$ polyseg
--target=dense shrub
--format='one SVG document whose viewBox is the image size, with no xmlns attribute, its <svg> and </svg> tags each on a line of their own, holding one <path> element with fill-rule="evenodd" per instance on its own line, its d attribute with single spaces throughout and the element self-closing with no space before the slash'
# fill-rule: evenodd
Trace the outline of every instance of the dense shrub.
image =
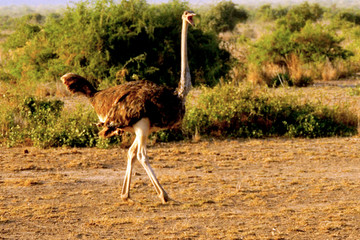
<svg viewBox="0 0 360 240">
<path fill-rule="evenodd" d="M 9 29 L 9 26 L 5 25 L 7 21 L 11 26 L 15 28 L 15 32 L 8 37 L 6 42 L 3 45 L 5 49 L 14 49 L 24 47 L 27 42 L 31 40 L 39 33 L 41 29 L 40 24 L 44 21 L 44 17 L 39 14 L 30 14 L 17 19 L 10 20 L 11 18 L 2 17 L 2 20 L 4 20 L 2 28 Z"/>
<path fill-rule="evenodd" d="M 264 4 L 258 9 L 257 10 L 255 14 L 255 18 L 262 21 L 273 21 L 285 16 L 288 12 L 288 8 L 281 7 L 275 8 L 272 7 L 271 4 Z"/>
<path fill-rule="evenodd" d="M 237 7 L 232 1 L 222 1 L 217 4 L 211 7 L 210 10 L 205 13 L 202 19 L 202 24 L 205 29 L 213 31 L 217 33 L 229 31 L 232 31 L 235 27 L 237 23 L 248 20 L 249 14 L 245 9 Z"/>
<path fill-rule="evenodd" d="M 74 147 L 91 147 L 96 145 L 98 140 L 97 131 L 97 127 L 91 123 L 96 122 L 95 115 L 88 111 L 83 112 L 82 110 L 75 111 L 70 114 L 63 111 L 63 102 L 56 100 L 40 100 L 33 97 L 26 97 L 23 102 L 23 104 L 8 114 L 8 131 L 4 133 L 8 146 L 16 145 L 22 143 L 31 144 L 36 146 L 45 147 L 71 146 Z"/>
<path fill-rule="evenodd" d="M 304 27 L 307 21 L 309 21 L 313 22 L 321 18 L 324 12 L 324 9 L 319 6 L 318 4 L 314 4 L 310 5 L 307 1 L 303 3 L 294 7 L 290 9 L 284 17 L 280 18 L 277 22 L 279 26 L 284 26 L 292 32 L 299 31 Z"/>
<path fill-rule="evenodd" d="M 278 28 L 270 34 L 264 36 L 253 45 L 248 58 L 248 63 L 259 67 L 253 67 L 251 70 L 260 72 L 259 76 L 270 86 L 282 76 L 286 76 L 286 79 L 289 85 L 304 86 L 311 84 L 314 78 L 319 76 L 308 72 L 309 67 L 326 66 L 325 63 L 335 64 L 338 59 L 342 60 L 347 59 L 354 54 L 340 45 L 343 39 L 336 36 L 321 25 L 309 22 L 299 31 L 293 32 L 289 29 L 283 26 Z M 273 73 L 269 70 L 269 66 L 274 69 L 273 65 L 278 66 L 278 70 Z M 302 66 L 308 66 L 307 68 Z"/>
<path fill-rule="evenodd" d="M 7 63 L 3 71 L 11 75 L 15 79 L 25 79 L 33 82 L 40 81 L 58 80 L 59 76 L 69 71 L 79 73 L 92 80 L 95 84 L 110 85 L 133 79 L 147 79 L 160 84 L 165 84 L 173 87 L 177 87 L 180 71 L 180 46 L 181 16 L 184 10 L 189 10 L 186 3 L 175 1 L 166 4 L 154 5 L 148 5 L 145 0 L 120 1 L 119 5 L 110 0 L 99 0 L 95 1 L 81 1 L 73 7 L 68 7 L 63 15 L 51 14 L 43 25 L 32 20 L 25 21 L 8 39 L 5 45 L 10 49 Z M 219 78 L 227 73 L 229 69 L 228 61 L 230 56 L 226 51 L 219 48 L 219 41 L 216 35 L 210 32 L 204 33 L 201 29 L 189 28 L 188 54 L 194 83 L 216 84 Z"/>
<path fill-rule="evenodd" d="M 285 64 L 288 57 L 292 54 L 294 54 L 300 57 L 303 62 L 313 62 L 328 59 L 332 61 L 338 58 L 345 59 L 352 55 L 348 50 L 342 48 L 340 44 L 343 39 L 338 38 L 328 31 L 321 25 L 315 25 L 311 23 L 307 23 L 299 32 L 292 33 L 289 29 L 282 27 L 277 29 L 272 33 L 263 37 L 254 45 L 256 52 L 252 57 L 256 57 L 261 62 L 267 61 L 281 64 Z"/>
<path fill-rule="evenodd" d="M 344 40 L 337 37 L 328 31 L 323 29 L 325 28 L 321 25 L 314 25 L 309 23 L 305 25 L 305 26 L 300 32 L 293 35 L 292 39 L 295 43 L 297 49 L 296 50 L 299 54 L 302 59 L 306 62 L 310 62 L 323 61 L 327 59 L 331 62 L 337 59 L 346 59 L 353 54 L 349 50 L 343 49 L 340 44 Z"/>
<path fill-rule="evenodd" d="M 216 87 L 212 89 L 204 89 L 196 104 L 188 108 L 183 125 L 184 133 L 190 135 L 194 135 L 197 131 L 200 135 L 223 137 L 258 137 L 273 136 L 306 137 L 320 137 L 344 135 L 351 135 L 356 133 L 357 129 L 357 117 L 351 113 L 339 112 L 324 106 L 319 106 L 306 103 L 301 103 L 295 96 L 277 96 L 273 95 L 265 89 L 257 89 L 247 85 L 242 85 L 238 87 L 231 85 L 227 85 L 222 87 Z"/>
<path fill-rule="evenodd" d="M 11 30 L 16 28 L 16 20 L 13 18 L 7 15 L 5 16 L 0 16 L 0 28 L 2 31 L 5 30 L 9 30 L 9 29 Z"/>
<path fill-rule="evenodd" d="M 357 25 L 360 25 L 360 11 L 352 11 L 346 10 L 338 13 L 337 17 L 342 20 L 344 20 L 353 23 Z"/>
</svg>

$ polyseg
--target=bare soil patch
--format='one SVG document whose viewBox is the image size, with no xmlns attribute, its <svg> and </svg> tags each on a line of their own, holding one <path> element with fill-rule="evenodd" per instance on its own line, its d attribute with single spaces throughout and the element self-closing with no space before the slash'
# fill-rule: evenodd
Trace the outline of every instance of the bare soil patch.
<svg viewBox="0 0 360 240">
<path fill-rule="evenodd" d="M 126 166 L 126 149 L 74 149 L 0 148 L 0 239 L 360 239 L 360 137 L 347 138 L 303 139 L 217 140 L 194 143 L 188 142 L 157 144 L 149 147 L 151 163 L 162 185 L 174 201 L 164 205 L 160 202 L 144 170 L 136 163 L 131 189 L 132 201 L 124 202 L 120 199 L 120 190 Z"/>
</svg>

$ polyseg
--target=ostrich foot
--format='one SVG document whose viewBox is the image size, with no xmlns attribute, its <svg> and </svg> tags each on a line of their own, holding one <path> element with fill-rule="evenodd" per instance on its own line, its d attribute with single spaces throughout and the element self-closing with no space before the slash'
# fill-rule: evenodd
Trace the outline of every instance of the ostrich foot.
<svg viewBox="0 0 360 240">
<path fill-rule="evenodd" d="M 159 197 L 164 205 L 166 203 L 171 200 L 173 200 L 166 194 L 168 193 L 164 192 L 160 194 L 159 193 Z"/>
<path fill-rule="evenodd" d="M 131 201 L 130 196 L 129 194 L 122 194 L 121 197 L 122 200 L 125 201 Z"/>
</svg>

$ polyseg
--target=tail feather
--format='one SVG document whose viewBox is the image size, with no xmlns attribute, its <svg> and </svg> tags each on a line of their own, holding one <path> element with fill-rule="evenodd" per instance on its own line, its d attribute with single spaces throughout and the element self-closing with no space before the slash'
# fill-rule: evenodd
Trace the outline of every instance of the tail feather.
<svg viewBox="0 0 360 240">
<path fill-rule="evenodd" d="M 79 75 L 72 73 L 67 73 L 61 77 L 62 82 L 67 86 L 68 90 L 72 93 L 79 93 L 83 94 L 88 97 L 92 97 L 97 91 L 92 85 L 89 81 Z"/>
</svg>

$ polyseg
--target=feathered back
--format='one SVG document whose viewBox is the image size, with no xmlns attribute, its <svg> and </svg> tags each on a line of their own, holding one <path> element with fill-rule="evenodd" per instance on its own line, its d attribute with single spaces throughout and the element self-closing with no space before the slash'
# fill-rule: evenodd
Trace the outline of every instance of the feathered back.
<svg viewBox="0 0 360 240">
<path fill-rule="evenodd" d="M 67 73 L 61 77 L 61 79 L 71 93 L 79 93 L 83 94 L 88 97 L 93 97 L 94 95 L 97 91 L 92 85 L 89 81 L 82 77 L 76 74 L 72 73 Z"/>
<path fill-rule="evenodd" d="M 152 82 L 144 80 L 139 81 L 135 81 L 116 86 L 97 92 L 91 100 L 91 103 L 100 118 L 103 119 L 105 126 L 115 126 L 118 128 L 122 128 L 131 126 L 143 118 L 149 118 L 152 127 L 166 128 L 172 126 L 180 121 L 183 116 L 184 112 L 181 99 L 175 94 L 173 89 L 169 89 L 163 86 L 159 86 Z"/>
</svg>

